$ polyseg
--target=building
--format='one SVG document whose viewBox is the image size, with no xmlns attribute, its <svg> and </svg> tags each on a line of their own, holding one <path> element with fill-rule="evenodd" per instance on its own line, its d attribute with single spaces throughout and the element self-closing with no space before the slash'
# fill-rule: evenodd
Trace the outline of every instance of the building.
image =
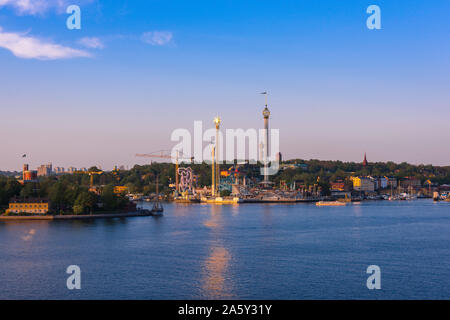
<svg viewBox="0 0 450 320">
<path fill-rule="evenodd" d="M 397 189 L 397 179 L 394 177 L 384 177 L 387 179 L 388 187 L 391 188 L 391 187 L 395 189 L 396 187 Z"/>
<path fill-rule="evenodd" d="M 281 152 L 278 152 L 276 155 L 276 160 L 280 165 L 282 162 L 282 156 Z"/>
<path fill-rule="evenodd" d="M 114 193 L 117 194 L 127 193 L 128 192 L 128 188 L 125 186 L 115 186 L 114 189 Z"/>
<path fill-rule="evenodd" d="M 52 173 L 53 172 L 52 168 L 52 164 L 50 163 L 48 164 L 39 166 L 37 172 L 37 176 L 50 176 Z"/>
<path fill-rule="evenodd" d="M 67 170 L 68 173 L 72 174 L 76 172 L 77 170 L 77 168 L 73 167 L 69 167 Z"/>
<path fill-rule="evenodd" d="M 410 188 L 417 189 L 421 188 L 421 181 L 418 179 L 413 178 L 409 177 L 405 177 L 407 178 L 400 180 L 399 185 L 402 188 Z"/>
<path fill-rule="evenodd" d="M 364 159 L 362 163 L 363 167 L 367 167 L 368 166 L 368 162 L 366 157 L 366 153 L 364 153 Z"/>
<path fill-rule="evenodd" d="M 55 167 L 54 171 L 56 175 L 57 174 L 64 174 L 65 172 L 65 171 L 64 167 Z"/>
<path fill-rule="evenodd" d="M 49 211 L 49 203 L 47 199 L 35 198 L 21 199 L 17 198 L 13 198 L 9 203 L 9 207 L 6 211 L 6 213 L 17 213 L 40 214 L 47 214 Z"/>
<path fill-rule="evenodd" d="M 29 166 L 28 164 L 24 164 L 23 166 L 22 179 L 22 183 L 28 182 L 32 182 L 37 181 L 37 172 L 35 171 L 29 170 Z"/>
<path fill-rule="evenodd" d="M 345 189 L 345 182 L 341 180 L 338 180 L 334 182 L 330 182 L 330 190 L 333 191 L 344 191 Z"/>
<path fill-rule="evenodd" d="M 371 179 L 374 183 L 375 190 L 384 189 L 388 188 L 389 184 L 389 181 L 387 177 L 370 177 Z"/>
<path fill-rule="evenodd" d="M 355 191 L 374 192 L 375 188 L 375 183 L 368 177 L 351 177 L 351 181 L 353 182 L 353 188 Z"/>
</svg>

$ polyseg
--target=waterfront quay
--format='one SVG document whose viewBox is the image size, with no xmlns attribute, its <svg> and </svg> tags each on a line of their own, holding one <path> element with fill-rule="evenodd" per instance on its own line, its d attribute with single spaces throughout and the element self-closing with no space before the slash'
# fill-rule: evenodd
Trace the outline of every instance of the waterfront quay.
<svg viewBox="0 0 450 320">
<path fill-rule="evenodd" d="M 136 217 L 140 217 L 151 216 L 151 214 L 138 211 L 137 212 L 117 213 L 102 214 L 80 215 L 34 215 L 26 216 L 4 215 L 0 215 L 0 221 L 12 221 L 17 220 L 15 221 L 28 220 L 45 220 L 49 221 L 58 220 L 74 220 L 97 219 L 119 218 Z"/>
</svg>

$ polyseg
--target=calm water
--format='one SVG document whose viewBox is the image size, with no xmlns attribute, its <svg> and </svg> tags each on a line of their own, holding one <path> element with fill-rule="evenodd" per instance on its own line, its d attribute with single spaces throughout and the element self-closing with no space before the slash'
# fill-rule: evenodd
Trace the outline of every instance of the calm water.
<svg viewBox="0 0 450 320">
<path fill-rule="evenodd" d="M 0 299 L 95 299 L 331 299 L 379 298 L 390 299 L 450 299 L 450 203 L 436 203 L 421 200 L 409 202 L 369 202 L 341 207 L 319 207 L 309 204 L 283 205 L 258 205 L 225 206 L 165 204 L 165 217 L 159 219 L 150 217 L 85 221 L 32 222 L 0 222 Z M 82 273 L 82 289 L 70 291 L 66 288 L 66 267 L 74 264 L 80 266 Z M 382 274 L 382 290 L 368 290 L 366 286 L 366 267 L 373 264 L 380 266 Z"/>
</svg>

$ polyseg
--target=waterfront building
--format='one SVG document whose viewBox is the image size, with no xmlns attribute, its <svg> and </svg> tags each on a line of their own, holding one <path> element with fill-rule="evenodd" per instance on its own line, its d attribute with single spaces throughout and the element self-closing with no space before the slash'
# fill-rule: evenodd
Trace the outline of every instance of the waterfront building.
<svg viewBox="0 0 450 320">
<path fill-rule="evenodd" d="M 41 214 L 47 214 L 49 210 L 49 202 L 47 199 L 35 198 L 27 198 L 23 199 L 17 198 L 13 198 L 9 203 L 9 207 L 6 211 L 6 213 L 18 213 Z"/>
<path fill-rule="evenodd" d="M 114 189 L 114 193 L 116 194 L 120 194 L 128 192 L 128 187 L 124 186 L 115 186 Z"/>
<path fill-rule="evenodd" d="M 345 182 L 341 180 L 338 180 L 334 182 L 330 182 L 330 190 L 333 191 L 344 191 L 345 189 Z"/>
<path fill-rule="evenodd" d="M 387 179 L 388 187 L 391 188 L 391 187 L 395 189 L 396 187 L 397 189 L 398 182 L 397 184 L 397 179 L 394 177 L 384 177 Z"/>
<path fill-rule="evenodd" d="M 421 188 L 421 181 L 412 177 L 407 177 L 404 179 L 400 180 L 399 186 L 402 188 L 411 188 L 416 189 Z"/>
<path fill-rule="evenodd" d="M 368 177 L 351 177 L 351 181 L 353 182 L 353 188 L 355 191 L 374 192 L 375 188 L 375 183 Z"/>
<path fill-rule="evenodd" d="M 389 183 L 388 178 L 384 177 L 370 177 L 370 179 L 374 182 L 374 186 L 375 190 L 384 189 L 386 189 L 389 185 Z"/>
</svg>

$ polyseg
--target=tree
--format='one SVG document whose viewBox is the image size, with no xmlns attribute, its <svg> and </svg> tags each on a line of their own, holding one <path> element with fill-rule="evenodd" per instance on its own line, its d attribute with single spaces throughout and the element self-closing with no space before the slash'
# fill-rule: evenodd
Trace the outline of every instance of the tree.
<svg viewBox="0 0 450 320">
<path fill-rule="evenodd" d="M 73 210 L 75 214 L 79 214 L 84 212 L 86 211 L 90 213 L 92 213 L 94 208 L 96 204 L 97 197 L 94 193 L 86 191 L 82 191 L 77 197 L 74 203 Z"/>
</svg>

